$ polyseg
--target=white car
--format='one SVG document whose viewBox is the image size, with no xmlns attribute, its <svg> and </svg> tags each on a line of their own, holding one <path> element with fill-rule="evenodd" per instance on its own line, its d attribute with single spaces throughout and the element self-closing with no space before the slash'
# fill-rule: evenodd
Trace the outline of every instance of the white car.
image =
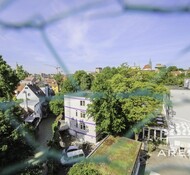
<svg viewBox="0 0 190 175">
<path fill-rule="evenodd" d="M 76 146 L 70 146 L 66 148 L 65 148 L 62 153 L 63 154 L 74 151 L 78 150 L 80 149 Z"/>
<path fill-rule="evenodd" d="M 61 159 L 60 160 L 61 164 L 64 165 L 71 165 L 75 163 L 79 162 L 85 159 L 85 155 L 82 149 L 78 149 L 80 150 L 76 150 L 68 152 L 64 154 L 63 155 Z"/>
</svg>

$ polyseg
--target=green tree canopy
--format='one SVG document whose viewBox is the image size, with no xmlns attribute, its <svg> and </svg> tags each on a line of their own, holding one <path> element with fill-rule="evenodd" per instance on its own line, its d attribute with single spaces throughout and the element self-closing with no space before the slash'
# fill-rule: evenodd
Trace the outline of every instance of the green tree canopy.
<svg viewBox="0 0 190 175">
<path fill-rule="evenodd" d="M 76 164 L 69 170 L 68 175 L 101 175 L 101 174 L 95 167 L 93 163 L 78 163 Z"/>
<path fill-rule="evenodd" d="M 146 71 L 146 72 L 139 69 L 133 69 L 127 66 L 123 66 L 116 68 L 108 68 L 104 69 L 100 74 L 97 74 L 93 83 L 92 90 L 95 96 L 93 96 L 92 100 L 92 104 L 89 105 L 88 110 L 89 115 L 93 116 L 97 124 L 97 130 L 103 132 L 111 134 L 118 134 L 129 129 L 129 126 L 136 124 L 145 120 L 153 113 L 158 110 L 162 107 L 163 99 L 163 95 L 169 91 L 164 86 L 159 82 L 148 78 L 154 77 L 154 73 Z"/>
<path fill-rule="evenodd" d="M 59 96 L 57 95 L 53 97 L 49 103 L 50 109 L 50 110 L 53 114 L 57 116 L 61 114 L 63 114 L 64 110 L 64 97 L 63 96 Z"/>
<path fill-rule="evenodd" d="M 71 75 L 70 77 L 69 77 L 65 80 L 64 81 L 62 84 L 61 89 L 61 94 L 64 94 L 72 92 L 76 92 L 78 89 L 78 88 L 75 81 Z"/>
<path fill-rule="evenodd" d="M 58 86 L 58 91 L 60 91 L 60 88 L 62 87 L 60 87 L 63 82 L 63 76 L 60 72 L 56 74 L 55 74 L 53 78 L 54 78 Z"/>
<path fill-rule="evenodd" d="M 28 127 L 27 125 L 22 123 L 20 115 L 22 114 L 21 108 L 17 106 L 13 106 L 5 110 L 5 111 L 1 109 L 0 112 L 0 136 L 1 140 L 0 145 L 0 169 L 6 168 L 9 165 L 20 163 L 30 157 L 28 156 L 33 156 L 34 154 L 34 150 L 31 144 L 30 144 L 26 141 L 26 137 L 28 134 L 32 134 L 31 131 L 28 131 Z"/>
<path fill-rule="evenodd" d="M 84 75 L 88 75 L 87 74 L 84 70 L 79 70 L 74 73 L 73 77 L 77 86 L 80 87 L 81 84 L 81 80 Z"/>
<path fill-rule="evenodd" d="M 88 112 L 91 116 L 93 114 L 94 119 L 97 125 L 96 129 L 101 132 L 103 133 L 110 134 L 114 135 L 119 134 L 127 128 L 126 124 L 127 124 L 126 120 L 126 116 L 125 116 L 121 107 L 122 107 L 122 104 L 117 97 L 117 94 L 111 92 L 111 91 L 107 91 L 103 93 L 95 93 L 93 97 L 92 98 L 92 102 L 88 107 Z"/>
<path fill-rule="evenodd" d="M 19 82 L 19 79 L 17 75 L 16 76 L 16 71 L 11 68 L 6 62 L 6 61 L 3 60 L 2 56 L 0 56 L 0 99 L 9 99 L 7 100 L 11 99 L 14 93 L 14 91 Z"/>
<path fill-rule="evenodd" d="M 24 70 L 22 65 L 18 65 L 17 63 L 16 68 L 16 73 L 19 79 L 19 80 L 23 80 L 30 74 L 28 72 Z"/>
<path fill-rule="evenodd" d="M 76 71 L 73 76 L 75 82 L 78 90 L 90 90 L 91 88 L 92 83 L 93 79 L 93 78 L 92 74 L 88 74 L 83 70 L 78 70 L 80 71 Z"/>
</svg>

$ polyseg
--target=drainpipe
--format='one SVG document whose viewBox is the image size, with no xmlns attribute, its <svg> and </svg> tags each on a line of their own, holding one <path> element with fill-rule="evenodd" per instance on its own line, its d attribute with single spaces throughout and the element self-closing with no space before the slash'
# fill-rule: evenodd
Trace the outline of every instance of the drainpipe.
<svg viewBox="0 0 190 175">
<path fill-rule="evenodd" d="M 24 108 L 27 113 L 28 111 L 28 106 L 27 93 L 28 92 L 24 91 L 25 96 L 24 99 Z"/>
<path fill-rule="evenodd" d="M 45 94 L 47 98 L 49 95 L 49 88 L 46 84 L 45 87 Z"/>
</svg>

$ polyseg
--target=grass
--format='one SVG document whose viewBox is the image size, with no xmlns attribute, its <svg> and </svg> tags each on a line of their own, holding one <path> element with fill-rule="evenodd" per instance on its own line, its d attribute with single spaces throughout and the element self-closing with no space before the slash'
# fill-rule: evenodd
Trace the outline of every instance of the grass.
<svg viewBox="0 0 190 175">
<path fill-rule="evenodd" d="M 99 147 L 91 156 L 92 159 L 95 163 L 96 168 L 99 170 L 101 174 L 106 175 L 131 175 L 140 149 L 141 143 L 127 138 L 125 137 L 117 137 L 109 136 Z"/>
</svg>

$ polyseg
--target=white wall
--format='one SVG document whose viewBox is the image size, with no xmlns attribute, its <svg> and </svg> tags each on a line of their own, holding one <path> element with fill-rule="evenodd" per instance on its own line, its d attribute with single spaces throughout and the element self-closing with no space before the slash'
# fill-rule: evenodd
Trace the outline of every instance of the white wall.
<svg viewBox="0 0 190 175">
<path fill-rule="evenodd" d="M 26 85 L 20 93 L 18 94 L 17 99 L 25 99 L 25 91 L 27 95 L 27 99 L 34 100 L 40 101 L 39 100 L 39 99 L 30 88 Z"/>
<path fill-rule="evenodd" d="M 96 135 L 97 137 L 96 130 L 96 126 L 94 121 L 92 117 L 87 116 L 86 112 L 87 108 L 87 105 L 90 104 L 90 100 L 83 97 L 65 96 L 64 98 L 65 118 L 66 123 L 68 124 L 70 129 L 70 133 L 75 136 L 76 136 L 82 140 L 87 141 L 92 143 L 96 143 Z M 84 123 L 85 125 L 85 130 L 83 129 L 81 129 L 80 123 Z M 86 114 L 85 118 L 81 117 L 81 113 L 85 113 Z M 84 101 L 85 105 L 83 106 L 80 105 L 81 101 Z M 76 122 L 78 122 L 78 127 L 76 123 Z"/>
</svg>

